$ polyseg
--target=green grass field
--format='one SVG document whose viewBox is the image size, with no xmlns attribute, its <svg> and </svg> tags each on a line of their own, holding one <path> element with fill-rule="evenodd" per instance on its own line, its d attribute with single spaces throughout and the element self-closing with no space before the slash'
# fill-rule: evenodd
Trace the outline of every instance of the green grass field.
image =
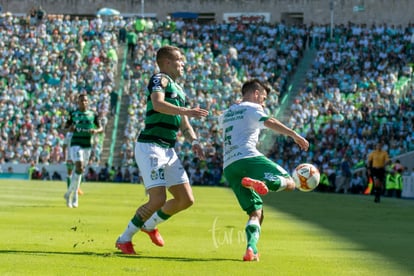
<svg viewBox="0 0 414 276">
<path fill-rule="evenodd" d="M 193 207 L 173 217 L 158 227 L 167 245 L 161 248 L 154 246 L 145 234 L 139 232 L 133 239 L 138 256 L 121 255 L 114 247 L 115 240 L 124 229 L 138 206 L 147 200 L 142 185 L 95 183 L 81 184 L 86 195 L 80 196 L 80 206 L 76 209 L 66 208 L 64 200 L 65 182 L 45 182 L 1 180 L 0 185 L 0 275 L 231 275 L 414 275 L 414 200 L 384 198 L 380 204 L 374 204 L 371 196 L 359 196 L 332 194 L 293 192 L 272 193 L 265 196 L 265 219 L 259 244 L 260 262 L 246 263 L 241 260 L 245 249 L 244 227 L 248 217 L 240 210 L 232 193 L 228 188 L 208 187 L 194 187 L 196 202 Z"/>
</svg>

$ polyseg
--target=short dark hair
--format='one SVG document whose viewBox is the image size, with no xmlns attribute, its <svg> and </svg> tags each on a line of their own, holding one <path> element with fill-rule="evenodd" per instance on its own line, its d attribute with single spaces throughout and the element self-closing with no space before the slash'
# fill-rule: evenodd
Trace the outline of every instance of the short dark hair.
<svg viewBox="0 0 414 276">
<path fill-rule="evenodd" d="M 251 79 L 253 80 L 246 81 L 243 85 L 241 91 L 242 95 L 244 95 L 247 93 L 252 92 L 256 90 L 260 90 L 263 89 L 268 95 L 270 92 L 270 88 L 261 81 L 258 79 Z"/>
<path fill-rule="evenodd" d="M 88 94 L 84 92 L 82 92 L 78 94 L 78 100 L 82 99 L 80 98 L 84 98 L 88 99 Z"/>
<path fill-rule="evenodd" d="M 162 59 L 167 58 L 173 58 L 175 57 L 174 52 L 179 51 L 177 52 L 181 52 L 181 50 L 177 47 L 169 45 L 166 45 L 162 47 L 157 51 L 156 58 L 157 63 L 159 64 Z"/>
</svg>

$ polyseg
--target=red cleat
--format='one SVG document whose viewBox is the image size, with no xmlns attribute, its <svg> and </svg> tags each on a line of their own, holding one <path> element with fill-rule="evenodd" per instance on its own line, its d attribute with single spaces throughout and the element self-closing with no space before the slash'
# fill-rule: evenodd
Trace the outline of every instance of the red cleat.
<svg viewBox="0 0 414 276">
<path fill-rule="evenodd" d="M 115 244 L 115 247 L 121 250 L 123 254 L 135 255 L 136 253 L 133 247 L 133 245 L 131 241 L 125 242 L 121 242 L 119 238 L 118 238 Z"/>
<path fill-rule="evenodd" d="M 254 253 L 252 248 L 249 247 L 246 251 L 245 255 L 243 257 L 243 261 L 259 261 L 259 255 L 257 252 L 256 254 Z"/>
<path fill-rule="evenodd" d="M 241 182 L 242 186 L 246 188 L 252 189 L 261 195 L 265 195 L 269 192 L 268 188 L 264 182 L 259 180 L 253 179 L 248 177 L 244 177 Z"/>
<path fill-rule="evenodd" d="M 164 245 L 164 241 L 158 230 L 159 229 L 147 230 L 141 227 L 141 231 L 148 234 L 153 243 L 158 246 L 162 247 Z"/>
</svg>

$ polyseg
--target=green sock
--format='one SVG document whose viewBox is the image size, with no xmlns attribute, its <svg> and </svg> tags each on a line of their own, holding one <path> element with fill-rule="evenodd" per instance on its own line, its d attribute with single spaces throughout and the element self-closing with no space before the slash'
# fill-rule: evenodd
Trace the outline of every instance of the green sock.
<svg viewBox="0 0 414 276">
<path fill-rule="evenodd" d="M 165 214 L 161 209 L 157 211 L 158 216 L 164 220 L 166 220 L 170 218 L 172 216 L 167 214 Z"/>
<path fill-rule="evenodd" d="M 135 215 L 134 216 L 131 220 L 132 224 L 134 224 L 137 228 L 141 228 L 143 226 L 144 222 L 139 216 Z"/>
<path fill-rule="evenodd" d="M 277 191 L 275 192 L 282 190 L 286 187 L 286 182 L 285 177 L 287 177 L 290 175 L 281 175 L 279 176 L 275 175 L 271 176 L 273 177 L 269 177 L 269 178 L 264 180 L 268 188 L 272 191 Z"/>
<path fill-rule="evenodd" d="M 261 228 L 259 224 L 258 223 L 249 221 L 245 229 L 247 240 L 247 247 L 248 247 L 252 248 L 254 253 L 256 254 L 258 252 L 257 247 L 257 245 L 260 235 Z"/>
<path fill-rule="evenodd" d="M 68 175 L 66 179 L 67 188 L 69 188 L 71 183 L 71 176 Z"/>
</svg>

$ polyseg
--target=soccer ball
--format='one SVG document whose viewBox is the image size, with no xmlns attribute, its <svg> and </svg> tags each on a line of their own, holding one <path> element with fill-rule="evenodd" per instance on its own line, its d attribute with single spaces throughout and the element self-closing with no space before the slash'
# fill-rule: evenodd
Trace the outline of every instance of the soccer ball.
<svg viewBox="0 0 414 276">
<path fill-rule="evenodd" d="M 319 171 L 314 165 L 307 163 L 302 163 L 296 167 L 292 174 L 292 177 L 296 185 L 296 188 L 304 192 L 309 192 L 313 190 L 318 186 L 320 179 L 320 175 Z"/>
</svg>

